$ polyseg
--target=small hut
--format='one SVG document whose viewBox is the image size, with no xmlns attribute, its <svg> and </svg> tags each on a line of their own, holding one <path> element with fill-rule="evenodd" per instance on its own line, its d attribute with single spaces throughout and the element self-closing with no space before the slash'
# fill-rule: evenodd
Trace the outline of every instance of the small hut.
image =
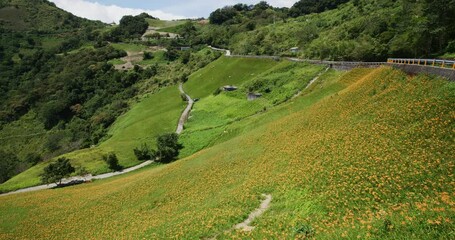
<svg viewBox="0 0 455 240">
<path fill-rule="evenodd" d="M 224 91 L 234 91 L 238 89 L 238 87 L 229 85 L 227 85 L 222 88 Z"/>
<path fill-rule="evenodd" d="M 263 96 L 262 95 L 261 93 L 248 93 L 247 96 L 248 101 L 253 101 Z"/>
</svg>

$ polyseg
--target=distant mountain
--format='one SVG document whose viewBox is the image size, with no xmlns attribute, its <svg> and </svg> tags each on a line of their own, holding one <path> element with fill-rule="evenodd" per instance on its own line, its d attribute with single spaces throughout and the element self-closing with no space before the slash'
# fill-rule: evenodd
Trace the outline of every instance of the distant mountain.
<svg viewBox="0 0 455 240">
<path fill-rule="evenodd" d="M 101 21 L 93 21 L 74 16 L 74 15 L 56 7 L 56 5 L 46 0 L 0 0 L 0 28 L 16 31 L 28 31 L 48 33 L 57 32 L 68 31 L 81 28 L 90 27 L 96 27 L 105 26 Z"/>
</svg>

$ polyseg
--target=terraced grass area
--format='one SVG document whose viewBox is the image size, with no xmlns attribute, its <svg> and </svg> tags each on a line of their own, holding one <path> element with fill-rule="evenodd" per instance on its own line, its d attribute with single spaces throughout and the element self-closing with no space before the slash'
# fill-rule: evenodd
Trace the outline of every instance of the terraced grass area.
<svg viewBox="0 0 455 240">
<path fill-rule="evenodd" d="M 194 107 L 190 118 L 181 137 L 181 141 L 185 148 L 181 153 L 181 157 L 189 156 L 200 150 L 217 142 L 219 143 L 218 139 L 227 133 L 227 127 L 246 118 L 256 114 L 262 114 L 276 105 L 288 100 L 298 92 L 306 87 L 310 81 L 323 71 L 324 66 L 310 65 L 302 63 L 294 63 L 287 61 L 278 62 L 270 60 L 259 60 L 265 63 L 274 63 L 274 65 L 265 67 L 261 72 L 250 74 L 248 71 L 243 73 L 243 78 L 238 77 L 244 81 L 238 83 L 239 90 L 232 92 L 223 92 L 216 96 L 210 95 L 201 99 Z M 211 66 L 209 71 L 202 74 L 198 74 L 199 78 L 191 78 L 186 84 L 190 89 L 186 91 L 191 95 L 199 92 L 200 96 L 207 94 L 215 86 L 211 85 L 203 85 L 206 91 L 205 93 L 199 89 L 194 89 L 195 83 L 203 81 L 212 81 L 206 79 L 205 74 L 212 76 L 216 76 L 219 86 L 230 83 L 230 76 L 232 72 L 227 72 L 227 75 L 215 74 L 218 72 L 223 72 L 226 60 L 221 60 L 223 64 Z M 263 93 L 262 97 L 254 101 L 247 101 L 246 94 L 250 91 Z M 232 67 L 236 69 L 251 63 L 243 61 L 248 59 L 243 59 Z M 234 59 L 227 59 L 227 61 L 237 61 Z"/>
<path fill-rule="evenodd" d="M 83 167 L 93 174 L 105 173 L 110 171 L 102 159 L 103 154 L 114 152 L 116 153 L 122 166 L 129 167 L 139 163 L 133 153 L 133 149 L 143 143 L 147 143 L 152 147 L 156 136 L 162 133 L 174 131 L 180 114 L 186 104 L 181 99 L 177 87 L 170 87 L 143 99 L 138 103 L 126 114 L 118 118 L 111 128 L 108 134 L 113 136 L 96 148 L 85 149 L 70 153 L 63 156 L 70 158 L 73 165 L 77 167 Z M 0 185 L 0 191 L 8 191 L 40 184 L 40 175 L 48 162 L 44 162 L 33 167 Z"/>
<path fill-rule="evenodd" d="M 143 51 L 147 49 L 147 46 L 141 44 L 127 43 L 111 43 L 111 46 L 115 48 L 115 49 L 122 50 L 129 52 L 139 52 Z"/>
<path fill-rule="evenodd" d="M 136 238 L 168 238 L 191 239 L 209 238 L 217 235 L 217 239 L 301 239 L 312 237 L 319 239 L 357 238 L 388 239 L 450 239 L 454 225 L 454 190 L 453 133 L 455 108 L 454 83 L 427 76 L 410 77 L 401 72 L 388 68 L 374 69 L 359 69 L 343 75 L 331 72 L 322 77 L 320 82 L 301 96 L 266 113 L 249 118 L 245 125 L 257 124 L 248 128 L 237 127 L 245 131 L 229 140 L 175 163 L 104 181 L 63 189 L 0 197 L 0 238 L 86 238 L 109 239 Z M 263 193 L 271 194 L 273 198 L 270 209 L 253 223 L 256 228 L 250 232 L 228 231 L 259 205 Z"/>
<path fill-rule="evenodd" d="M 238 85 L 270 69 L 280 63 L 275 61 L 266 59 L 231 58 L 225 57 L 221 57 L 220 59 L 210 64 L 204 68 L 190 76 L 188 81 L 184 85 L 186 91 L 190 94 L 192 98 L 201 98 L 206 97 L 213 93 L 217 89 L 225 85 Z"/>
<path fill-rule="evenodd" d="M 149 26 L 153 27 L 162 28 L 166 28 L 173 27 L 184 24 L 187 21 L 185 20 L 175 20 L 171 21 L 154 19 L 146 19 L 149 24 Z"/>
</svg>

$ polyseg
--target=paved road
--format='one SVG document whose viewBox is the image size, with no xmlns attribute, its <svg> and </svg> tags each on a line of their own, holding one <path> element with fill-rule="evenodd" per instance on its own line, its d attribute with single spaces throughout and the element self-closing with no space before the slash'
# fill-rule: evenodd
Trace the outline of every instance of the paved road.
<svg viewBox="0 0 455 240">
<path fill-rule="evenodd" d="M 184 84 L 180 83 L 179 88 L 180 92 L 185 95 L 188 102 L 188 104 L 184 111 L 183 112 L 179 120 L 176 132 L 177 134 L 181 134 L 183 130 L 185 122 L 186 122 L 189 116 L 189 114 L 194 104 L 194 100 L 187 94 L 184 92 L 183 85 Z"/>
<path fill-rule="evenodd" d="M 213 50 L 218 51 L 224 51 L 226 54 L 226 56 L 231 56 L 231 51 L 226 49 L 216 48 L 211 46 L 207 46 Z"/>
<path fill-rule="evenodd" d="M 84 176 L 77 176 L 69 178 L 62 180 L 62 184 L 66 184 L 71 182 L 72 181 L 78 180 L 89 181 L 97 179 L 104 179 L 134 171 L 138 169 L 142 168 L 151 164 L 154 161 L 145 161 L 143 163 L 130 168 L 125 169 L 121 171 L 117 172 L 108 173 L 94 176 L 90 175 Z M 16 191 L 10 192 L 4 194 L 0 194 L 0 196 L 3 196 L 15 194 L 19 193 L 30 192 L 53 188 L 57 186 L 57 184 L 53 183 L 54 184 L 43 185 L 27 188 L 21 189 Z"/>
</svg>

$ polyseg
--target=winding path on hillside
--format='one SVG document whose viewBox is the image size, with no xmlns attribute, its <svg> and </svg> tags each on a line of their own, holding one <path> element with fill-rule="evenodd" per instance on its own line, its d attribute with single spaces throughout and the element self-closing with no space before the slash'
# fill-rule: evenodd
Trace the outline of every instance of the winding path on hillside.
<svg viewBox="0 0 455 240">
<path fill-rule="evenodd" d="M 250 232 L 250 231 L 254 230 L 255 227 L 250 225 L 256 218 L 260 216 L 266 211 L 270 208 L 270 206 L 272 199 L 272 195 L 268 194 L 261 194 L 264 198 L 259 207 L 251 212 L 247 218 L 242 222 L 237 224 L 232 228 L 228 230 L 224 231 L 224 233 L 228 233 L 234 230 L 238 230 L 246 232 Z M 219 233 L 214 236 L 210 238 L 207 239 L 211 240 L 215 240 L 222 233 Z"/>
<path fill-rule="evenodd" d="M 186 93 L 185 92 L 183 88 L 183 83 L 180 83 L 179 85 L 179 89 L 180 93 L 184 95 L 186 98 L 188 102 L 188 104 L 184 111 L 183 111 L 181 116 L 179 120 L 176 132 L 177 134 L 181 134 L 184 128 L 184 125 L 188 118 L 192 108 L 194 104 L 194 100 Z"/>
<path fill-rule="evenodd" d="M 317 76 L 310 81 L 304 89 L 300 91 L 291 98 L 293 99 L 299 97 L 304 91 L 310 88 L 310 86 L 312 86 L 314 82 L 315 82 L 320 78 L 322 74 L 326 73 L 330 68 L 331 67 L 327 67 L 324 71 L 320 72 Z"/>
<path fill-rule="evenodd" d="M 128 173 L 137 170 L 146 166 L 147 166 L 154 162 L 150 160 L 146 161 L 141 164 L 125 169 L 121 171 L 108 173 L 99 175 L 93 176 L 91 174 L 84 176 L 78 176 L 67 178 L 62 180 L 62 185 L 67 184 L 73 181 L 81 181 L 88 182 L 93 180 L 104 179 Z M 54 188 L 58 186 L 54 182 L 53 184 L 41 185 L 33 187 L 21 189 L 16 191 L 8 192 L 9 193 L 0 194 L 0 196 L 5 196 L 20 193 L 37 191 L 41 190 Z"/>
</svg>

